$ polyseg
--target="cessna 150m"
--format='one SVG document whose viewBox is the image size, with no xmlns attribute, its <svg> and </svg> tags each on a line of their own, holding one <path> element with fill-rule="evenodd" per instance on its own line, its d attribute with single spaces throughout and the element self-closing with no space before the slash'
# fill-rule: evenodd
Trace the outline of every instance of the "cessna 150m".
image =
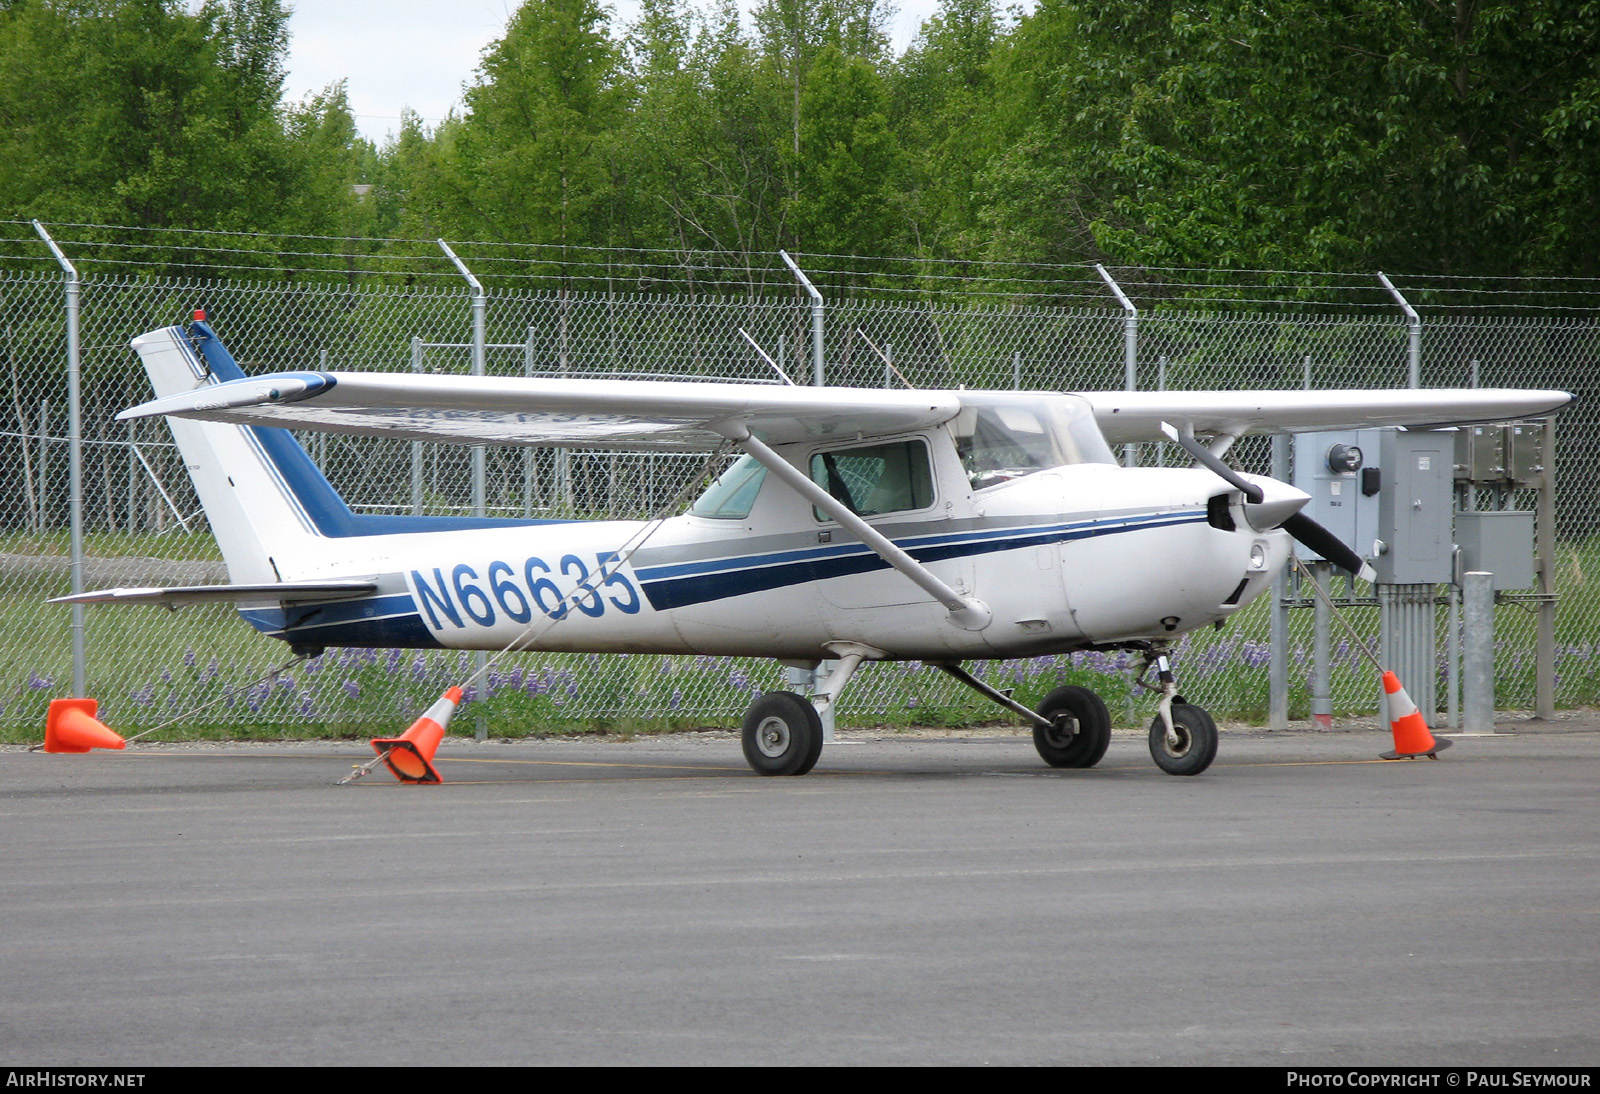
<svg viewBox="0 0 1600 1094">
<path fill-rule="evenodd" d="M 742 725 L 745 758 L 761 774 L 803 774 L 815 765 L 825 740 L 818 710 L 836 702 L 862 660 L 927 661 L 1032 722 L 1037 750 L 1049 765 L 1088 768 L 1103 758 L 1111 731 L 1105 704 L 1086 687 L 1059 687 L 1032 711 L 965 672 L 962 662 L 1119 647 L 1142 655 L 1142 677 L 1156 668 L 1162 700 L 1149 737 L 1155 762 L 1172 774 L 1198 774 L 1215 756 L 1218 733 L 1205 710 L 1181 700 L 1167 654 L 1184 632 L 1224 621 L 1268 587 L 1297 538 L 1351 571 L 1365 562 L 1300 511 L 1308 496 L 1282 482 L 1229 469 L 1219 455 L 1243 433 L 1515 419 L 1551 413 L 1571 399 L 1561 391 L 1441 390 L 1084 393 L 810 388 L 720 383 L 508 378 L 306 371 L 247 378 L 207 324 L 199 321 L 143 334 L 133 342 L 158 396 L 120 417 L 166 415 L 229 569 L 229 586 L 102 591 L 65 599 L 179 603 L 232 600 L 250 624 L 306 653 L 331 645 L 757 655 L 802 668 L 838 659 L 815 696 L 773 691 L 753 702 Z M 354 515 L 285 428 L 289 427 L 461 444 L 742 450 L 743 455 L 681 515 L 653 523 Z M 1165 436 L 1184 445 L 1199 468 L 1120 468 L 1108 444 Z"/>
</svg>

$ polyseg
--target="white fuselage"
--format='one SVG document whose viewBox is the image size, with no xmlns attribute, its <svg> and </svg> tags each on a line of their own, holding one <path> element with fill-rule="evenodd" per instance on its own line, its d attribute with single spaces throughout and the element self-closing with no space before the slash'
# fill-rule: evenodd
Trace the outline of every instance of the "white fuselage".
<svg viewBox="0 0 1600 1094">
<path fill-rule="evenodd" d="M 956 626 L 944 607 L 780 483 L 768 480 L 747 517 L 734 520 L 685 515 L 663 520 L 651 531 L 641 522 L 599 521 L 332 539 L 278 562 L 284 580 L 378 576 L 379 596 L 312 606 L 285 619 L 246 612 L 253 623 L 304 644 L 391 645 L 397 619 L 432 641 L 403 643 L 465 649 L 519 648 L 762 656 L 804 661 L 828 656 L 828 643 L 861 642 L 898 659 L 953 659 L 1028 656 L 1183 632 L 1224 619 L 1263 590 L 1288 555 L 1283 532 L 1226 531 L 1208 524 L 1206 502 L 1220 487 L 1210 472 L 1078 464 L 1054 468 L 979 490 L 971 490 L 946 436 L 926 434 L 936 458 L 933 505 L 869 521 L 948 584 L 990 606 L 993 620 L 980 631 Z M 802 467 L 810 450 L 792 444 L 783 455 Z M 618 552 L 648 535 L 618 566 Z"/>
</svg>

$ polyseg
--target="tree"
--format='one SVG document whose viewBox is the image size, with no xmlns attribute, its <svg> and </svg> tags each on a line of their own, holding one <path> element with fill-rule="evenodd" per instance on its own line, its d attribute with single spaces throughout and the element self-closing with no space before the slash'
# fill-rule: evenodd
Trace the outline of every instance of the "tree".
<svg viewBox="0 0 1600 1094">
<path fill-rule="evenodd" d="M 1596 240 L 1597 217 L 1552 209 L 1558 179 L 1576 180 L 1569 137 L 1584 140 L 1564 119 L 1595 117 L 1586 99 L 1567 90 L 1580 73 L 1593 77 L 1600 25 L 1593 0 L 1441 5 L 1433 0 L 1241 3 L 1230 0 L 1045 0 L 1020 28 L 1004 66 L 1001 116 L 1014 119 L 1006 150 L 986 171 L 987 212 L 998 249 L 1032 257 L 1103 254 L 1133 263 L 1359 269 L 1392 266 L 1443 273 L 1513 273 L 1544 266 L 1555 248 L 1570 256 L 1578 239 Z M 1063 227 L 1050 231 L 1051 209 Z"/>
<path fill-rule="evenodd" d="M 232 0 L 208 3 L 194 10 L 176 0 L 112 0 L 75 4 L 45 0 L 17 0 L 0 10 L 0 154 L 8 166 L 0 176 L 0 206 L 6 215 L 118 225 L 263 232 L 292 231 L 338 223 L 354 197 L 347 192 L 314 202 L 304 194 L 311 158 L 296 154 L 279 112 L 288 16 L 279 0 Z M 129 260 L 181 266 L 188 260 L 181 252 L 133 236 L 142 245 L 126 252 Z M 340 131 L 346 147 L 355 137 L 348 125 Z"/>
<path fill-rule="evenodd" d="M 993 152 L 991 54 L 1000 33 L 992 0 L 944 0 L 934 15 L 924 24 L 914 43 L 891 70 L 889 119 L 907 156 L 908 180 L 904 200 L 915 252 L 933 258 L 972 252 L 977 246 L 974 196 L 978 174 Z"/>
<path fill-rule="evenodd" d="M 839 254 L 892 254 L 899 242 L 895 195 L 900 179 L 900 150 L 888 126 L 884 83 L 868 62 L 829 45 L 818 53 L 808 73 L 801 101 L 800 158 L 803 184 L 792 196 L 791 231 L 798 244 L 808 251 Z"/>
<path fill-rule="evenodd" d="M 498 240 L 565 245 L 605 243 L 614 195 L 608 165 L 611 142 L 625 104 L 618 87 L 618 54 L 607 34 L 607 15 L 594 0 L 528 0 L 514 14 L 503 37 L 487 50 L 477 83 L 466 92 L 467 113 L 453 137 L 452 157 L 461 182 L 456 212 L 461 227 Z"/>
<path fill-rule="evenodd" d="M 634 200 L 629 220 L 641 244 L 677 248 L 687 253 L 706 249 L 732 257 L 781 247 L 786 209 L 785 147 L 789 122 L 781 83 L 740 30 L 737 5 L 727 0 L 700 17 L 676 0 L 646 0 L 641 17 L 629 35 L 634 97 L 620 156 Z"/>
</svg>

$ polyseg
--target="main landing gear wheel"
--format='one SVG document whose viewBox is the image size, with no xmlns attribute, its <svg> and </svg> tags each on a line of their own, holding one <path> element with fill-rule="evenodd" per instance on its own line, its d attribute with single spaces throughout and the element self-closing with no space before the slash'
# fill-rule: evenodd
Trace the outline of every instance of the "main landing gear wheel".
<svg viewBox="0 0 1600 1094">
<path fill-rule="evenodd" d="M 1159 715 L 1152 722 L 1149 734 L 1150 749 L 1156 764 L 1168 774 L 1183 776 L 1200 774 L 1213 762 L 1218 748 L 1218 731 L 1210 715 L 1200 706 L 1175 702 L 1170 707 L 1176 740 L 1168 740 L 1165 723 Z"/>
<path fill-rule="evenodd" d="M 1052 727 L 1034 726 L 1034 742 L 1038 753 L 1047 764 L 1060 768 L 1090 768 L 1103 758 L 1110 741 L 1110 718 L 1105 704 L 1092 690 L 1079 686 L 1062 686 L 1049 693 L 1036 709 L 1038 714 L 1050 720 Z"/>
<path fill-rule="evenodd" d="M 742 724 L 742 744 L 744 756 L 752 769 L 762 775 L 802 775 L 810 771 L 820 757 L 823 744 L 823 729 L 820 717 L 812 703 L 792 692 L 780 691 L 764 694 L 749 707 Z"/>
</svg>

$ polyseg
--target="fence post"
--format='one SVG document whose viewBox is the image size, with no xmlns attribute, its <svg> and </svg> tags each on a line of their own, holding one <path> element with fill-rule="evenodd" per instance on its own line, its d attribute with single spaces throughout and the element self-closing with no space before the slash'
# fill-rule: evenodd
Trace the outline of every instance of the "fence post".
<svg viewBox="0 0 1600 1094">
<path fill-rule="evenodd" d="M 1289 705 L 1288 656 L 1289 636 L 1287 599 L 1290 593 L 1288 568 L 1284 566 L 1274 578 L 1269 623 L 1269 677 L 1268 730 L 1287 730 L 1289 721 Z M 1288 437 L 1280 434 L 1273 437 L 1271 443 L 1272 477 L 1286 482 L 1290 474 Z"/>
<path fill-rule="evenodd" d="M 1408 330 L 1408 387 L 1414 389 L 1420 386 L 1421 321 L 1419 315 L 1406 299 L 1382 271 L 1378 271 L 1377 276 L 1383 285 L 1395 299 L 1406 315 Z"/>
<path fill-rule="evenodd" d="M 37 218 L 31 223 L 65 272 L 65 311 L 68 361 L 69 515 L 71 546 L 71 590 L 75 595 L 84 592 L 84 565 L 82 489 L 81 351 L 79 334 L 80 282 L 78 272 L 40 222 Z M 72 604 L 71 621 L 74 696 L 83 696 L 87 690 L 83 604 Z"/>
<path fill-rule="evenodd" d="M 1537 495 L 1536 508 L 1536 549 L 1538 573 L 1538 590 L 1542 594 L 1538 609 L 1536 629 L 1536 680 L 1535 715 L 1542 719 L 1553 719 L 1555 712 L 1555 626 L 1556 616 L 1555 543 L 1557 531 L 1555 518 L 1556 460 L 1556 418 L 1544 419 L 1545 428 L 1543 481 Z"/>
<path fill-rule="evenodd" d="M 824 334 L 824 299 L 809 279 L 787 252 L 780 249 L 779 254 L 795 275 L 812 299 L 811 311 L 813 344 L 813 384 L 822 387 L 825 383 L 824 350 L 823 344 Z"/>
<path fill-rule="evenodd" d="M 437 243 L 472 289 L 473 337 L 471 374 L 477 377 L 485 376 L 486 340 L 486 295 L 482 285 L 445 241 L 441 237 Z M 471 450 L 471 503 L 473 517 L 486 516 L 486 475 L 485 471 L 486 445 L 472 445 Z M 475 722 L 475 738 L 480 741 L 487 740 L 487 722 L 480 704 Z M 479 688 L 484 686 L 482 680 L 488 657 L 485 651 L 475 653 L 475 675 L 480 678 Z"/>
<path fill-rule="evenodd" d="M 1103 265 L 1096 264 L 1095 269 L 1113 292 L 1124 309 L 1124 347 L 1125 391 L 1137 391 L 1137 352 L 1139 311 Z M 1124 465 L 1128 467 L 1136 466 L 1137 450 L 1133 443 L 1124 444 Z"/>
<path fill-rule="evenodd" d="M 1494 733 L 1495 689 L 1494 664 L 1494 593 L 1491 573 L 1472 571 L 1463 575 L 1464 626 L 1465 636 L 1463 662 L 1463 708 L 1462 731 L 1469 734 L 1490 734 Z"/>
</svg>

